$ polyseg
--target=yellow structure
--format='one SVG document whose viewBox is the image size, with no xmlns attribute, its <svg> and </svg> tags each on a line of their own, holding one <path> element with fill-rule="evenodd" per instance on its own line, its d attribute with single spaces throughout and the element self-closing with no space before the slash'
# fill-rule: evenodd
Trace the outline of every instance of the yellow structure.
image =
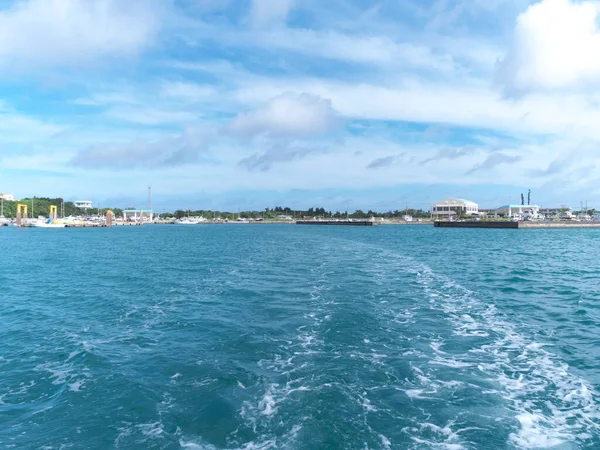
<svg viewBox="0 0 600 450">
<path fill-rule="evenodd" d="M 107 210 L 106 213 L 105 221 L 105 225 L 108 227 L 112 227 L 113 213 L 111 210 Z"/>
<path fill-rule="evenodd" d="M 58 215 L 58 210 L 56 205 L 50 205 L 50 209 L 49 218 L 53 221 L 57 219 Z"/>
<path fill-rule="evenodd" d="M 28 209 L 28 205 L 24 204 L 18 204 L 17 206 L 16 223 L 16 224 L 19 228 L 22 224 L 22 220 L 23 218 L 27 219 Z"/>
</svg>

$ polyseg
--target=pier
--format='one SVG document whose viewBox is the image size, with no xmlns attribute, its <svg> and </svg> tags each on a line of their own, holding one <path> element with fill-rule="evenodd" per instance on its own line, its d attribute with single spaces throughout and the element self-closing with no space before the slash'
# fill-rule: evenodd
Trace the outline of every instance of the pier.
<svg viewBox="0 0 600 450">
<path fill-rule="evenodd" d="M 378 223 L 370 220 L 300 220 L 295 223 L 299 225 L 321 225 L 354 226 L 374 226 L 379 225 Z"/>
</svg>

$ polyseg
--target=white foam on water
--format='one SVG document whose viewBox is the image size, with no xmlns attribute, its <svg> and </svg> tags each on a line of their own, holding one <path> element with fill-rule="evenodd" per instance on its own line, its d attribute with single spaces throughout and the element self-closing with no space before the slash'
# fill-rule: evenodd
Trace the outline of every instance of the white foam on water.
<svg viewBox="0 0 600 450">
<path fill-rule="evenodd" d="M 387 437 L 382 434 L 379 434 L 379 438 L 384 449 L 390 449 L 392 444 L 391 443 L 391 442 Z"/>
<path fill-rule="evenodd" d="M 434 350 L 435 353 L 439 353 L 443 354 L 447 353 L 439 349 L 445 343 L 438 341 L 434 341 L 430 343 L 430 347 Z"/>
<path fill-rule="evenodd" d="M 192 381 L 192 386 L 196 387 L 197 388 L 209 385 L 215 383 L 217 380 L 213 378 L 208 377 L 200 380 L 196 380 Z"/>
<path fill-rule="evenodd" d="M 83 386 L 84 386 L 85 382 L 84 380 L 79 380 L 68 384 L 69 389 L 73 392 L 79 392 Z"/>
<path fill-rule="evenodd" d="M 364 410 L 366 413 L 375 412 L 379 410 L 371 403 L 371 402 L 367 397 L 367 393 L 363 391 L 363 394 L 358 396 L 359 397 L 359 401 L 358 402 Z"/>
<path fill-rule="evenodd" d="M 44 371 L 50 373 L 49 379 L 53 379 L 51 384 L 58 385 L 66 383 L 67 379 L 71 377 L 73 371 L 73 367 L 69 364 L 44 363 L 39 365 L 34 368 L 35 371 Z"/>
<path fill-rule="evenodd" d="M 414 322 L 415 313 L 409 309 L 406 309 L 405 311 L 399 312 L 396 311 L 392 320 L 395 323 L 403 325 Z"/>
<path fill-rule="evenodd" d="M 277 388 L 279 384 L 272 384 L 264 395 L 262 399 L 260 400 L 258 405 L 259 409 L 263 415 L 270 416 L 274 414 L 277 410 L 276 404 L 276 400 L 274 398 L 274 392 Z"/>
<path fill-rule="evenodd" d="M 161 438 L 164 432 L 163 424 L 157 421 L 157 422 L 141 424 L 136 425 L 136 428 L 140 430 L 144 436 L 155 439 L 157 438 Z"/>
<path fill-rule="evenodd" d="M 240 446 L 227 447 L 222 450 L 260 450 L 289 449 L 294 448 L 294 444 L 298 434 L 302 427 L 301 425 L 294 425 L 290 431 L 278 438 L 266 436 L 266 435 L 261 436 L 255 440 L 244 444 Z M 179 442 L 180 447 L 184 449 L 199 450 L 219 450 L 217 447 L 211 444 L 205 443 L 200 439 L 180 439 Z"/>
<path fill-rule="evenodd" d="M 409 389 L 405 390 L 403 389 L 397 388 L 397 390 L 400 390 L 406 393 L 407 396 L 414 399 L 422 399 L 429 398 L 422 395 L 426 392 L 422 389 Z M 429 393 L 435 393 L 435 391 L 431 392 Z"/>
<path fill-rule="evenodd" d="M 392 251 L 365 245 L 366 248 L 397 262 L 394 266 L 402 272 L 412 274 L 428 300 L 429 307 L 434 313 L 443 312 L 443 318 L 451 324 L 453 335 L 464 338 L 467 346 L 471 341 L 474 345 L 462 353 L 453 348 L 452 355 L 442 355 L 440 346 L 433 341 L 434 356 L 428 355 L 425 364 L 447 366 L 457 371 L 456 377 L 463 371 L 478 370 L 485 379 L 496 384 L 497 389 L 483 388 L 477 385 L 469 385 L 483 395 L 495 395 L 505 402 L 504 414 L 496 419 L 503 422 L 512 416 L 515 431 L 508 436 L 507 446 L 523 449 L 557 448 L 556 450 L 579 449 L 581 445 L 589 445 L 584 441 L 600 437 L 600 395 L 589 382 L 571 371 L 566 363 L 557 355 L 552 353 L 547 343 L 535 341 L 526 326 L 522 327 L 508 318 L 476 293 L 446 277 L 435 273 L 426 265 Z M 396 388 L 415 400 L 449 386 L 437 379 L 435 372 L 427 374 L 413 366 L 417 382 L 413 386 Z M 424 438 L 417 427 L 408 433 L 415 443 L 414 449 L 458 449 L 473 448 L 470 443 L 461 441 L 459 435 L 452 442 L 442 437 Z M 420 352 L 410 349 L 401 354 L 422 358 Z M 486 338 L 487 344 L 481 346 L 479 338 Z M 427 407 L 421 410 L 427 416 Z"/>
<path fill-rule="evenodd" d="M 472 367 L 476 365 L 476 363 L 469 363 L 458 360 L 454 358 L 446 358 L 436 357 L 430 361 L 430 364 L 444 366 L 454 368 L 459 368 Z"/>
<path fill-rule="evenodd" d="M 518 448 L 535 449 L 576 446 L 584 440 L 600 434 L 600 411 L 599 396 L 588 381 L 571 372 L 567 364 L 556 355 L 547 350 L 548 344 L 533 341 L 500 313 L 495 307 L 480 300 L 477 294 L 444 277 L 434 274 L 429 267 L 421 265 L 415 271 L 418 281 L 429 298 L 433 308 L 440 309 L 445 313 L 448 321 L 453 325 L 455 334 L 466 336 L 497 336 L 493 342 L 469 350 L 450 359 L 443 359 L 437 354 L 430 363 L 457 368 L 473 366 L 470 354 L 479 354 L 494 362 L 477 364 L 479 371 L 488 378 L 495 381 L 501 387 L 497 391 L 507 403 L 507 407 L 519 425 L 519 429 L 508 437 L 510 442 Z M 463 356 L 466 361 L 460 361 Z"/>
<path fill-rule="evenodd" d="M 252 399 L 244 401 L 239 411 L 240 416 L 246 425 L 258 436 L 251 442 L 235 448 L 248 450 L 288 448 L 294 441 L 303 424 L 311 417 L 300 418 L 298 423 L 291 423 L 287 416 L 286 404 L 291 401 L 297 402 L 308 392 L 315 388 L 315 379 L 307 379 L 303 376 L 314 363 L 313 358 L 322 352 L 324 341 L 322 337 L 322 330 L 332 318 L 330 306 L 336 303 L 324 300 L 321 293 L 328 288 L 328 281 L 324 273 L 320 277 L 310 289 L 309 294 L 312 309 L 303 315 L 304 323 L 295 328 L 295 335 L 276 340 L 277 346 L 275 352 L 269 357 L 263 359 L 258 362 L 259 367 L 268 373 L 261 384 L 247 387 L 238 382 L 238 386 L 246 391 L 245 394 L 258 390 Z"/>
<path fill-rule="evenodd" d="M 215 449 L 217 448 L 211 445 L 201 445 L 196 443 L 190 442 L 186 442 L 182 440 L 180 440 L 179 444 L 181 448 L 187 449 L 198 450 L 210 450 Z"/>
<path fill-rule="evenodd" d="M 425 422 L 421 423 L 414 427 L 406 427 L 403 431 L 409 435 L 414 442 L 414 445 L 408 448 L 417 450 L 426 449 L 461 450 L 466 450 L 465 444 L 461 442 L 461 439 L 458 433 L 452 430 L 454 423 L 451 421 L 443 427 L 438 426 L 432 423 Z M 428 439 L 421 437 L 426 434 L 432 437 Z"/>
</svg>

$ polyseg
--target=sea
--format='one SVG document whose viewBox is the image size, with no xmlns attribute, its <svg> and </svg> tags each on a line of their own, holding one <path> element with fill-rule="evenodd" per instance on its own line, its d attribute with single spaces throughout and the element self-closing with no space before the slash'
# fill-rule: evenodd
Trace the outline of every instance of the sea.
<svg viewBox="0 0 600 450">
<path fill-rule="evenodd" d="M 32 229 L 0 228 L 0 449 L 357 449 L 492 449 L 600 449 L 600 229 L 524 230 L 444 229 L 421 225 L 367 227 L 229 224 L 221 225 L 153 225 L 99 229 Z"/>
</svg>

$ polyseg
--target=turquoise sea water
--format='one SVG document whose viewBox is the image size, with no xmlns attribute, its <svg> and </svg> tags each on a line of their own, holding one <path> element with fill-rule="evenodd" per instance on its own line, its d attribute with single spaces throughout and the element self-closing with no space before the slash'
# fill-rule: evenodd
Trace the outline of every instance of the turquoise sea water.
<svg viewBox="0 0 600 450">
<path fill-rule="evenodd" d="M 260 225 L 198 225 L 55 230 L 0 228 L 0 448 L 89 449 L 523 449 L 600 449 L 600 230 L 460 230 L 415 226 L 363 228 Z"/>
</svg>

